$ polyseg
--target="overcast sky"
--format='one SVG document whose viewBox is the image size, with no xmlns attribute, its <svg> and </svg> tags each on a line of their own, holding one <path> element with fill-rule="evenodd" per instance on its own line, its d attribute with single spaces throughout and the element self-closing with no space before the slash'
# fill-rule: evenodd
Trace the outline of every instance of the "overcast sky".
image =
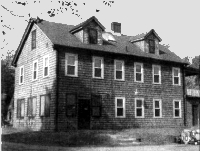
<svg viewBox="0 0 200 151">
<path fill-rule="evenodd" d="M 76 0 L 72 1 L 72 9 L 67 6 L 67 12 L 64 8 L 61 12 L 60 8 L 62 5 L 55 0 L 45 2 L 47 1 L 21 1 L 19 2 L 27 2 L 25 6 L 21 4 L 16 3 L 20 1 L 11 0 L 7 0 L 5 1 L 1 1 L 1 27 L 2 31 L 5 31 L 5 34 L 1 33 L 1 51 L 5 56 L 8 50 L 16 50 L 19 44 L 29 20 L 30 16 L 35 18 L 38 16 L 45 20 L 72 25 L 76 25 L 92 16 L 96 16 L 99 21 L 103 24 L 107 31 L 110 31 L 111 26 L 111 22 L 120 22 L 122 25 L 122 34 L 133 36 L 138 34 L 145 33 L 153 29 L 154 29 L 162 40 L 161 44 L 170 45 L 169 49 L 182 58 L 187 56 L 192 57 L 200 55 L 200 50 L 199 46 L 200 42 L 200 0 L 114 0 L 114 3 L 111 3 L 111 6 L 106 5 L 102 0 Z M 55 17 L 50 17 L 47 11 L 53 9 L 57 9 Z"/>
</svg>

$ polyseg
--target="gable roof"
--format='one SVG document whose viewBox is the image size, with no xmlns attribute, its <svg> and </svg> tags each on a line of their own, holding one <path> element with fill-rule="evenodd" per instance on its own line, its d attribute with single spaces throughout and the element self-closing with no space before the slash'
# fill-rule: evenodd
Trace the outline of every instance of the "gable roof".
<svg viewBox="0 0 200 151">
<path fill-rule="evenodd" d="M 167 47 L 159 44 L 159 50 L 163 53 L 159 55 L 156 55 L 144 52 L 136 45 L 132 43 L 129 41 L 132 36 L 114 36 L 117 42 L 107 41 L 106 40 L 106 44 L 101 45 L 89 44 L 85 44 L 83 43 L 74 36 L 71 32 L 73 30 L 78 28 L 76 27 L 80 27 L 84 25 L 80 25 L 76 26 L 58 23 L 50 22 L 43 20 L 40 22 L 38 22 L 33 19 L 29 22 L 16 53 L 12 63 L 13 66 L 16 66 L 17 61 L 23 47 L 25 41 L 30 32 L 31 27 L 32 28 L 33 24 L 37 24 L 40 29 L 42 30 L 55 46 L 62 46 L 75 48 L 86 49 L 96 51 L 108 52 L 112 53 L 128 55 L 136 56 L 145 58 L 149 58 L 157 60 L 161 60 L 166 61 L 180 63 L 184 64 L 188 64 L 187 62 L 179 57 L 174 53 L 170 51 Z M 87 23 L 80 23 L 85 25 Z M 91 22 L 91 17 L 90 20 Z"/>
</svg>

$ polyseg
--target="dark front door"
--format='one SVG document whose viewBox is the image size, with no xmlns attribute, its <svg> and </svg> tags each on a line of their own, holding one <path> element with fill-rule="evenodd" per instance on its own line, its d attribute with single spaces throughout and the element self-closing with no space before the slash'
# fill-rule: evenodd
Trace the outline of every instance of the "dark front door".
<svg viewBox="0 0 200 151">
<path fill-rule="evenodd" d="M 198 120 L 199 116 L 198 105 L 193 105 L 192 107 L 193 121 L 193 126 L 199 125 L 198 124 Z"/>
<path fill-rule="evenodd" d="M 79 99 L 78 106 L 78 129 L 90 129 L 90 100 L 86 99 Z"/>
</svg>

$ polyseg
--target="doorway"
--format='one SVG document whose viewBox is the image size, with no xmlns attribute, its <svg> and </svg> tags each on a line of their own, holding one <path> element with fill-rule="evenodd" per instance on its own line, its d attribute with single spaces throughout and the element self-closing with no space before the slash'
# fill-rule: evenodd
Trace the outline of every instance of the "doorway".
<svg viewBox="0 0 200 151">
<path fill-rule="evenodd" d="M 198 125 L 199 117 L 199 112 L 198 105 L 193 105 L 192 108 L 193 120 L 192 118 L 193 122 L 193 126 L 197 126 Z"/>
<path fill-rule="evenodd" d="M 78 102 L 78 129 L 90 129 L 90 100 L 88 99 L 79 99 Z"/>
</svg>

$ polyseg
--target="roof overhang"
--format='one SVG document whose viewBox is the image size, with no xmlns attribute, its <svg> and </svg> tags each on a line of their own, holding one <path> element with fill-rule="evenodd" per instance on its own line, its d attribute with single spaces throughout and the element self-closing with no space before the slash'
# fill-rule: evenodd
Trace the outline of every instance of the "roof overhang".
<svg viewBox="0 0 200 151">
<path fill-rule="evenodd" d="M 199 74 L 199 69 L 191 67 L 186 67 L 185 70 L 185 76 L 194 76 Z"/>
</svg>

